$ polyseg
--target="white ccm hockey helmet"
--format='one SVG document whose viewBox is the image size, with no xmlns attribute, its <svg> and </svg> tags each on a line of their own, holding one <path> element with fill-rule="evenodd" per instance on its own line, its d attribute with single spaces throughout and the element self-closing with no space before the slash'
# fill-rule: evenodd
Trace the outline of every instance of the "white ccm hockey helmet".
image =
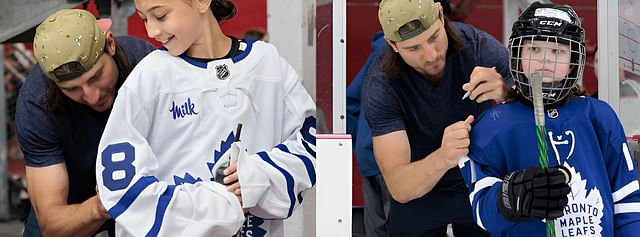
<svg viewBox="0 0 640 237">
<path fill-rule="evenodd" d="M 510 64 L 511 73 L 515 80 L 518 89 L 527 100 L 533 101 L 531 84 L 523 67 L 523 60 L 529 62 L 536 61 L 555 68 L 560 64 L 566 64 L 566 62 L 556 62 L 557 57 L 546 52 L 557 52 L 560 48 L 559 44 L 567 45 L 570 51 L 569 70 L 566 76 L 553 74 L 553 82 L 543 83 L 542 93 L 544 105 L 552 105 L 562 101 L 582 78 L 585 61 L 584 31 L 582 27 L 581 22 L 576 13 L 571 7 L 534 2 L 522 12 L 513 26 L 509 42 Z M 522 54 L 522 49 L 531 46 L 533 40 L 547 42 L 546 47 L 541 49 L 537 46 L 539 50 L 544 50 L 544 58 L 528 58 L 531 56 Z"/>
</svg>

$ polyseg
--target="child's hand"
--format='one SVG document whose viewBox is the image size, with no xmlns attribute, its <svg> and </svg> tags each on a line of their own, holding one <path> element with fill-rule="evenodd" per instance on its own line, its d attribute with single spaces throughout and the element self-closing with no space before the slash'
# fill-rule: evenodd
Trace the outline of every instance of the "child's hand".
<svg viewBox="0 0 640 237">
<path fill-rule="evenodd" d="M 569 170 L 562 166 L 555 166 L 545 170 L 539 167 L 532 167 L 515 171 L 505 177 L 500 188 L 501 193 L 497 196 L 499 213 L 507 220 L 512 222 L 525 220 L 531 218 L 542 218 L 553 219 L 563 216 L 563 211 L 568 201 L 567 195 L 571 192 L 571 188 L 569 184 L 571 180 L 571 174 Z"/>
<path fill-rule="evenodd" d="M 226 186 L 227 184 L 227 190 L 234 193 L 240 202 L 241 206 L 243 202 L 242 200 L 242 196 L 240 184 L 237 173 L 237 161 L 236 163 L 235 161 L 231 163 L 229 167 L 225 169 L 223 173 L 225 177 L 223 181 Z M 248 209 L 243 208 L 243 212 L 246 214 L 248 213 Z"/>
<path fill-rule="evenodd" d="M 235 193 L 237 189 L 239 191 L 240 187 L 240 183 L 236 181 L 238 181 L 237 166 L 237 162 L 231 162 L 230 166 L 225 169 L 223 175 L 224 173 L 225 178 L 223 179 L 223 183 L 228 186 L 227 187 L 228 191 L 233 192 Z"/>
</svg>

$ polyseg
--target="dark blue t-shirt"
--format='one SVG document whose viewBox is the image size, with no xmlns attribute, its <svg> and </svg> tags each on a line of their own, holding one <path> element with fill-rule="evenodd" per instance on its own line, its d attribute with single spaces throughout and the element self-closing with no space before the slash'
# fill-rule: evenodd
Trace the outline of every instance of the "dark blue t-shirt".
<svg viewBox="0 0 640 237">
<path fill-rule="evenodd" d="M 431 85 L 412 68 L 396 78 L 385 78 L 380 65 L 370 71 L 364 83 L 363 90 L 363 109 L 374 137 L 397 131 L 406 130 L 411 151 L 411 161 L 421 160 L 440 147 L 444 129 L 455 122 L 462 121 L 469 115 L 477 115 L 492 106 L 491 101 L 479 104 L 470 100 L 461 100 L 465 92 L 462 88 L 463 84 L 469 82 L 471 74 L 475 66 L 494 67 L 510 85 L 514 83 L 509 71 L 507 48 L 488 34 L 466 24 L 453 22 L 453 26 L 464 41 L 464 48 L 461 52 L 447 56 L 443 76 L 438 85 Z M 428 210 L 424 209 L 426 203 L 444 202 L 449 194 L 468 192 L 458 167 L 449 170 L 432 190 L 424 196 L 404 204 L 393 201 L 389 219 L 393 229 L 405 228 L 410 232 L 419 226 L 426 228 L 428 224 L 421 221 L 430 216 L 447 215 L 454 215 L 452 211 L 443 206 L 440 210 L 432 209 Z M 471 216 L 469 203 L 467 202 L 469 212 L 467 216 Z"/>
<path fill-rule="evenodd" d="M 73 204 L 82 202 L 96 194 L 95 165 L 98 145 L 109 115 L 110 111 L 98 112 L 85 105 L 72 101 L 65 105 L 66 110 L 59 112 L 50 112 L 46 109 L 45 96 L 48 79 L 39 66 L 35 65 L 26 80 L 20 91 L 17 103 L 16 120 L 16 127 L 18 140 L 24 155 L 26 165 L 32 167 L 44 167 L 65 162 L 68 173 L 69 185 L 68 203 Z M 121 47 L 127 58 L 130 65 L 134 66 L 155 48 L 149 44 L 135 37 L 123 36 L 114 38 Z"/>
</svg>

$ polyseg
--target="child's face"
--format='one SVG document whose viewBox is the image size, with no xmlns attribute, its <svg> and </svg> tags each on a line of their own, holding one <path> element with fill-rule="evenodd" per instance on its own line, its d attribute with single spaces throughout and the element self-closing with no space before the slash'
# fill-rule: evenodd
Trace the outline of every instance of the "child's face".
<svg viewBox="0 0 640 237">
<path fill-rule="evenodd" d="M 201 22 L 199 11 L 184 0 L 135 0 L 135 5 L 139 16 L 143 19 L 148 36 L 160 42 L 168 51 L 171 55 L 176 56 L 182 54 L 193 45 L 197 38 Z"/>
<path fill-rule="evenodd" d="M 525 40 L 522 45 L 521 56 L 522 69 L 526 75 L 537 72 L 543 73 L 543 83 L 550 83 L 563 80 L 571 70 L 570 61 L 571 52 L 568 45 L 560 43 L 535 40 Z"/>
</svg>

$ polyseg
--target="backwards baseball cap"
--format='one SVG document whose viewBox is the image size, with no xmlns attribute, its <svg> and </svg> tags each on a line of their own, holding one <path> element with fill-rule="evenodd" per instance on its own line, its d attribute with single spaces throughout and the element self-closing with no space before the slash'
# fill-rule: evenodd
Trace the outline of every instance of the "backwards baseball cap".
<svg viewBox="0 0 640 237">
<path fill-rule="evenodd" d="M 33 47 L 35 56 L 41 68 L 50 79 L 57 83 L 73 79 L 78 77 L 93 67 L 103 52 L 105 44 L 105 33 L 99 26 L 94 15 L 87 11 L 76 9 L 65 9 L 59 11 L 48 17 L 37 27 L 34 39 Z"/>
<path fill-rule="evenodd" d="M 382 0 L 379 6 L 378 17 L 386 38 L 392 41 L 397 42 L 403 41 L 414 37 L 426 31 L 439 17 L 439 10 L 436 6 L 433 0 Z M 412 31 L 402 34 L 399 33 L 399 29 L 406 24 L 416 20 L 422 24 Z"/>
</svg>

